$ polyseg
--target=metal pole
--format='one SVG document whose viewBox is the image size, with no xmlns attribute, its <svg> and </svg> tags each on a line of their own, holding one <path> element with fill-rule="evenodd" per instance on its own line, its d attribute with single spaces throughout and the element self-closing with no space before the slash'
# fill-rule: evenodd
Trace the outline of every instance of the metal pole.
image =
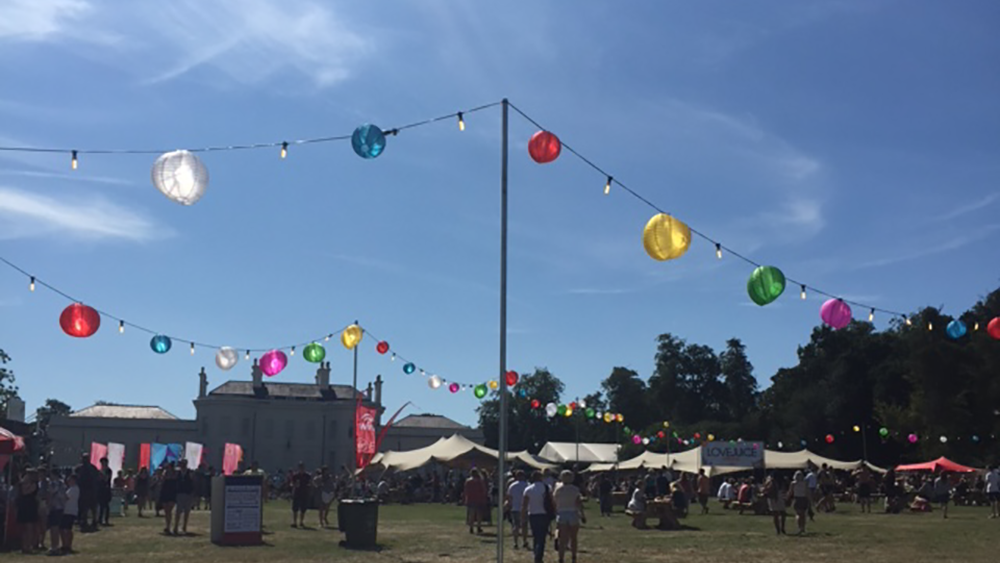
<svg viewBox="0 0 1000 563">
<path fill-rule="evenodd" d="M 500 305 L 499 336 L 500 358 L 499 362 L 500 400 L 498 459 L 497 481 L 498 487 L 497 562 L 502 563 L 504 558 L 504 523 L 502 512 L 506 494 L 505 485 L 505 465 L 507 450 L 507 437 L 508 407 L 507 388 L 505 376 L 506 370 L 507 256 L 507 237 L 508 219 L 507 215 L 508 181 L 508 101 L 505 97 L 502 101 L 501 177 L 501 250 L 500 273 Z"/>
<path fill-rule="evenodd" d="M 352 453 L 353 466 L 355 471 L 352 475 L 352 480 L 356 477 L 357 463 L 357 448 L 358 440 L 356 424 L 358 411 L 359 402 L 356 396 L 353 399 L 354 405 L 353 411 L 354 415 L 351 423 L 354 427 L 353 435 L 354 439 L 354 450 Z M 357 345 L 353 349 L 353 393 L 357 395 L 358 389 L 357 385 L 358 367 L 358 349 Z M 355 320 L 355 326 L 359 322 Z"/>
</svg>

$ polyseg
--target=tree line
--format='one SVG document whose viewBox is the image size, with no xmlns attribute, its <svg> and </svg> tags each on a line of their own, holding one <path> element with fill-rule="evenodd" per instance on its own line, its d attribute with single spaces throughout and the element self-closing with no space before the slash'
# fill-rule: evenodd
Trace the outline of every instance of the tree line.
<svg viewBox="0 0 1000 563">
<path fill-rule="evenodd" d="M 640 453 L 643 447 L 632 444 L 632 435 L 654 436 L 663 431 L 668 439 L 654 441 L 646 448 L 659 452 L 688 448 L 670 439 L 674 432 L 688 440 L 698 433 L 704 441 L 710 433 L 721 439 L 758 440 L 790 452 L 805 446 L 819 454 L 842 459 L 866 458 L 876 464 L 889 465 L 944 456 L 978 466 L 1000 461 L 1000 342 L 985 334 L 988 321 L 1000 315 L 1000 288 L 957 317 L 966 324 L 970 333 L 954 341 L 943 329 L 954 319 L 929 306 L 910 316 L 910 324 L 895 319 L 886 330 L 877 331 L 872 323 L 856 320 L 840 331 L 822 325 L 813 330 L 809 342 L 798 348 L 796 365 L 777 370 L 766 389 L 760 389 L 744 345 L 738 338 L 729 339 L 721 352 L 670 333 L 657 336 L 652 370 L 645 376 L 631 369 L 614 367 L 596 390 L 580 399 L 596 411 L 625 414 L 623 425 L 587 420 L 579 409 L 572 417 L 546 417 L 544 406 L 549 403 L 566 404 L 579 399 L 564 397 L 564 384 L 545 367 L 523 377 L 509 401 L 509 449 L 537 451 L 546 441 L 618 442 L 623 445 L 622 459 Z M 479 405 L 478 414 L 488 447 L 497 447 L 499 402 L 495 396 Z M 542 408 L 531 408 L 534 399 Z M 910 433 L 919 439 L 911 444 Z"/>
</svg>

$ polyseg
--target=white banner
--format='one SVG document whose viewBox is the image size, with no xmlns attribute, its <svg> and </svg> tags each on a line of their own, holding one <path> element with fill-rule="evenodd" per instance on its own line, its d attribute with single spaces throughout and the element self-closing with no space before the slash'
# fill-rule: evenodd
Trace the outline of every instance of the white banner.
<svg viewBox="0 0 1000 563">
<path fill-rule="evenodd" d="M 199 466 L 201 462 L 203 449 L 203 445 L 198 443 L 186 442 L 185 444 L 184 459 L 187 460 L 189 469 L 196 470 Z"/>
<path fill-rule="evenodd" d="M 109 442 L 107 445 L 107 455 L 109 466 L 112 472 L 112 482 L 116 478 L 123 467 L 125 451 L 125 445 L 118 443 L 113 443 Z"/>
<path fill-rule="evenodd" d="M 701 459 L 702 466 L 751 467 L 764 467 L 764 445 L 760 442 L 739 442 L 735 443 L 719 442 L 713 442 L 702 446 Z"/>
</svg>

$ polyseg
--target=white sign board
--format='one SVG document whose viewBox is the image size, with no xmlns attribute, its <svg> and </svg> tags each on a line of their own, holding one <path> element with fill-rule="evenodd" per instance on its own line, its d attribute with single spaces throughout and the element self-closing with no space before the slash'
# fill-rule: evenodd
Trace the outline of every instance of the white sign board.
<svg viewBox="0 0 1000 563">
<path fill-rule="evenodd" d="M 701 457 L 701 466 L 712 466 L 745 467 L 750 468 L 757 467 L 764 468 L 764 445 L 760 442 L 739 442 L 735 443 L 721 442 L 713 442 L 702 446 Z"/>
<path fill-rule="evenodd" d="M 259 532 L 261 521 L 261 487 L 257 485 L 226 485 L 225 489 L 224 502 L 225 519 L 224 532 L 229 533 Z"/>
</svg>

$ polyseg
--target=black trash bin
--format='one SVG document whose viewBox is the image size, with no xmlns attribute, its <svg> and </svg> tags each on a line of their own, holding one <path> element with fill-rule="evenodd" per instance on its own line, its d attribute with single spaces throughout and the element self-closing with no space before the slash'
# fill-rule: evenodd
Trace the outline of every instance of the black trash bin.
<svg viewBox="0 0 1000 563">
<path fill-rule="evenodd" d="M 352 548 L 370 549 L 376 547 L 379 502 L 375 500 L 358 500 L 346 499 L 338 502 L 338 528 L 345 533 L 345 540 L 342 545 Z"/>
</svg>

